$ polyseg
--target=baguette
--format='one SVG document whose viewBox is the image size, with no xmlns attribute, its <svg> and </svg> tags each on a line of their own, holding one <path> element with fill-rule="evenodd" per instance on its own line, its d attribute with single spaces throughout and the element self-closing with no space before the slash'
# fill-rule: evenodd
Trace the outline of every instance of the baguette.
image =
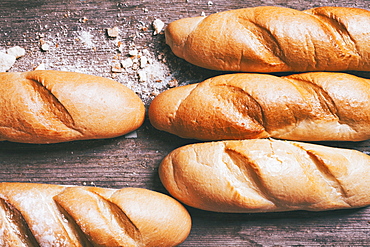
<svg viewBox="0 0 370 247">
<path fill-rule="evenodd" d="M 363 207 L 370 204 L 370 157 L 363 153 L 353 150 L 334 148 L 318 145 L 268 139 L 256 139 L 254 140 L 241 140 L 201 143 L 184 146 L 172 151 L 160 164 L 159 173 L 162 182 L 170 194 L 187 205 L 204 210 L 222 212 L 243 213 L 289 211 L 296 210 L 319 211 L 350 208 Z"/>
<path fill-rule="evenodd" d="M 370 138 L 370 80 L 344 73 L 324 72 L 312 72 L 279 77 L 271 75 L 239 73 L 223 75 L 208 79 L 198 84 L 192 84 L 167 90 L 156 97 L 152 102 L 148 111 L 151 124 L 156 128 L 182 137 L 203 140 L 250 139 L 271 137 L 279 139 L 306 141 L 362 141 Z"/>
<path fill-rule="evenodd" d="M 233 10 L 212 14 L 207 17 L 196 17 L 180 19 L 169 24 L 165 30 L 166 43 L 170 46 L 174 54 L 195 65 L 213 70 L 251 72 L 276 72 L 293 71 L 297 72 L 318 71 L 342 71 L 347 70 L 370 71 L 370 46 L 368 41 L 370 37 L 370 11 L 364 9 L 344 7 L 320 7 L 302 11 L 280 7 L 265 6 Z"/>
<path fill-rule="evenodd" d="M 30 72 L 8 72 L 0 73 L 0 140 L 6 140 L 14 142 L 33 143 L 52 143 L 91 139 L 111 138 L 126 134 L 140 127 L 144 120 L 145 110 L 143 102 L 132 90 L 117 82 L 106 78 L 73 72 L 35 70 Z"/>
<path fill-rule="evenodd" d="M 44 184 L 18 183 L 0 183 L 0 246 L 39 246 L 43 247 L 56 246 L 79 246 L 83 247 L 94 246 L 175 246 L 184 241 L 190 232 L 191 219 L 186 209 L 178 202 L 172 198 L 163 194 L 145 189 L 135 188 L 112 189 L 82 186 L 67 186 Z"/>
</svg>

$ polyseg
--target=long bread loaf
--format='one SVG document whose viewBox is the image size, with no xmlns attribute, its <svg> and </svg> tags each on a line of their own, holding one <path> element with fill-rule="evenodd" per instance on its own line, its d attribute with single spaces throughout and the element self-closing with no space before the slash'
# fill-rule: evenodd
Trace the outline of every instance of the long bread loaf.
<svg viewBox="0 0 370 247">
<path fill-rule="evenodd" d="M 144 189 L 136 188 L 111 189 L 81 186 L 64 186 L 45 184 L 17 183 L 0 183 L 0 246 L 7 246 L 28 247 L 33 246 L 50 247 L 79 246 L 83 247 L 94 246 L 175 246 L 184 241 L 190 232 L 191 220 L 187 211 L 180 203 L 170 197 L 160 193 Z"/>
<path fill-rule="evenodd" d="M 106 78 L 73 72 L 47 71 L 36 71 L 15 73 L 5 72 L 0 74 L 0 140 L 29 143 L 52 143 L 88 139 L 110 138 L 126 134 L 140 127 L 144 120 L 145 110 L 143 102 L 132 90 L 117 82 Z"/>
<path fill-rule="evenodd" d="M 370 71 L 370 65 L 370 16 L 370 11 L 364 9 L 343 7 L 320 7 L 302 11 L 280 7 L 266 6 L 233 10 L 212 14 L 207 17 L 196 17 L 180 19 L 169 24 L 165 30 L 166 41 L 176 55 L 198 66 L 215 70 L 252 72 L 313 71 L 334 71 L 353 70 Z"/>
<path fill-rule="evenodd" d="M 254 212 L 268 212 L 298 210 L 318 211 L 361 207 L 370 205 L 370 157 L 360 151 L 327 147 L 318 145 L 268 139 L 258 139 L 254 140 L 226 141 L 193 144 L 181 147 L 171 152 L 162 162 L 159 169 L 160 178 L 167 190 L 177 199 L 190 206 L 205 210 L 221 212 L 237 212 L 241 213 Z"/>
<path fill-rule="evenodd" d="M 243 139 L 272 137 L 282 139 L 306 141 L 322 141 L 326 140 L 347 141 L 358 141 L 370 139 L 370 80 L 343 73 L 317 72 L 312 72 L 281 77 L 269 75 L 240 73 L 217 76 L 200 83 L 174 88 L 166 91 L 157 96 L 152 102 L 149 108 L 149 117 L 153 126 L 185 138 L 191 138 L 205 140 Z"/>
</svg>

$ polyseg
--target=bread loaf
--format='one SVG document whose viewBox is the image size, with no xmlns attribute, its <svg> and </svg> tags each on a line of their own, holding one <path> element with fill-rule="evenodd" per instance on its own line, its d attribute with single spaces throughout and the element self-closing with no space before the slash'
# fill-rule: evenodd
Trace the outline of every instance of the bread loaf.
<svg viewBox="0 0 370 247">
<path fill-rule="evenodd" d="M 370 205 L 370 157 L 360 151 L 327 147 L 318 145 L 268 139 L 256 139 L 254 140 L 245 140 L 210 142 L 194 144 L 181 147 L 171 152 L 162 162 L 159 169 L 160 178 L 167 190 L 177 199 L 190 206 L 204 210 L 220 212 L 237 212 L 241 213 L 256 212 L 268 212 L 298 210 L 318 211 L 360 207 Z"/>
<path fill-rule="evenodd" d="M 358 141 L 370 139 L 370 80 L 343 73 L 319 72 L 311 72 L 280 77 L 271 75 L 238 73 L 218 76 L 199 83 L 170 89 L 157 96 L 152 102 L 149 108 L 149 117 L 153 126 L 181 137 L 205 140 L 245 139 L 272 137 L 280 139 L 307 141 L 325 141 L 329 140 L 342 141 Z"/>
<path fill-rule="evenodd" d="M 112 189 L 82 186 L 64 186 L 45 184 L 17 183 L 0 183 L 0 246 L 39 246 L 44 247 L 79 246 L 83 247 L 94 246 L 175 246 L 184 241 L 190 232 L 191 220 L 187 210 L 178 202 L 172 198 L 163 194 L 145 189 L 135 188 Z"/>
<path fill-rule="evenodd" d="M 370 71 L 370 45 L 368 41 L 370 37 L 370 11 L 364 9 L 343 7 L 320 7 L 302 11 L 280 7 L 266 6 L 233 10 L 212 14 L 207 17 L 196 17 L 180 19 L 169 24 L 165 30 L 166 41 L 176 55 L 195 65 L 209 69 L 227 71 L 260 72 L 271 72 L 294 71 L 298 72 L 317 71 L 340 71 L 347 70 Z"/>
<path fill-rule="evenodd" d="M 50 71 L 37 70 L 29 72 L 8 72 L 0 73 L 0 140 L 6 140 L 14 142 L 35 143 L 51 143 L 64 142 L 76 140 L 108 138 L 120 136 L 137 129 L 144 121 L 145 110 L 143 102 L 132 90 L 117 82 L 106 78 L 72 72 Z"/>
</svg>

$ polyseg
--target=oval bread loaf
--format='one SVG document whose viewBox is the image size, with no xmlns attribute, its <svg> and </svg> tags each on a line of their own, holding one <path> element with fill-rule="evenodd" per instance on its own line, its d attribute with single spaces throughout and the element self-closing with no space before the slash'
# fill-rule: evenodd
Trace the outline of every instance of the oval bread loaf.
<svg viewBox="0 0 370 247">
<path fill-rule="evenodd" d="M 15 73 L 8 72 L 0 73 L 0 140 L 6 140 L 14 142 L 35 143 L 53 143 L 87 139 L 96 139 L 116 137 L 132 131 L 141 126 L 144 120 L 145 108 L 140 98 L 129 88 L 113 80 L 101 77 L 73 72 L 52 71 L 36 70 L 37 71 Z"/>
<path fill-rule="evenodd" d="M 47 184 L 15 183 L 0 183 L 0 246 L 39 246 L 43 247 L 56 246 L 79 246 L 83 247 L 92 246 L 175 246 L 184 241 L 190 232 L 191 224 L 191 219 L 186 209 L 177 201 L 166 195 L 145 189 L 135 188 L 112 189 L 81 186 L 63 186 Z"/>
<path fill-rule="evenodd" d="M 181 137 L 205 140 L 245 139 L 272 137 L 280 139 L 307 141 L 322 141 L 326 140 L 345 141 L 358 141 L 370 139 L 370 80 L 343 73 L 319 72 L 312 72 L 279 77 L 271 75 L 239 73 L 223 75 L 208 79 L 200 83 L 170 89 L 158 95 L 152 102 L 149 108 L 149 117 L 153 126 Z"/>
<path fill-rule="evenodd" d="M 370 11 L 364 9 L 343 7 L 320 7 L 302 11 L 280 7 L 264 6 L 262 7 L 248 8 L 233 10 L 212 14 L 206 17 L 196 17 L 180 19 L 169 24 L 165 30 L 166 41 L 176 55 L 195 65 L 209 69 L 227 71 L 258 72 L 273 72 L 294 71 L 298 72 L 315 71 L 340 71 L 347 70 L 370 71 L 370 45 L 368 41 L 370 37 Z"/>
<path fill-rule="evenodd" d="M 220 212 L 232 212 L 239 213 L 302 210 L 315 211 L 362 207 L 370 204 L 370 157 L 358 151 L 327 147 L 318 145 L 268 139 L 225 141 L 193 144 L 181 147 L 171 152 L 162 162 L 159 169 L 160 178 L 167 190 L 177 199 L 190 206 L 204 210 Z"/>
</svg>

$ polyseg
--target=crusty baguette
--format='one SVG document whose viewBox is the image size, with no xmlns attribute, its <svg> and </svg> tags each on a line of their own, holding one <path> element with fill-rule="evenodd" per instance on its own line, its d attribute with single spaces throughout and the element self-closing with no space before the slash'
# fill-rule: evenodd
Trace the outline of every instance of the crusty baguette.
<svg viewBox="0 0 370 247">
<path fill-rule="evenodd" d="M 144 120 L 145 110 L 143 102 L 132 90 L 117 82 L 106 78 L 73 72 L 52 71 L 36 70 L 37 71 L 13 73 L 8 72 L 0 73 L 0 140 L 29 143 L 53 143 L 87 139 L 109 138 L 123 135 L 140 127 Z"/>
<path fill-rule="evenodd" d="M 370 205 L 370 157 L 363 153 L 353 150 L 334 148 L 311 144 L 276 140 L 272 139 L 257 139 L 253 140 L 244 140 L 224 141 L 193 144 L 181 147 L 171 152 L 162 162 L 159 169 L 160 178 L 167 190 L 177 199 L 190 206 L 205 210 L 221 212 L 266 212 L 300 210 L 317 211 L 361 207 Z"/>
<path fill-rule="evenodd" d="M 370 11 L 364 9 L 343 7 L 320 7 L 304 11 L 280 7 L 266 6 L 233 10 L 212 14 L 207 17 L 196 17 L 180 19 L 169 24 L 165 30 L 166 41 L 176 55 L 198 66 L 215 70 L 253 72 L 271 72 L 294 71 L 298 72 L 315 71 L 340 71 L 347 70 L 370 71 L 370 65 L 370 16 Z"/>
<path fill-rule="evenodd" d="M 204 140 L 245 139 L 274 137 L 272 138 L 306 141 L 322 141 L 326 140 L 345 141 L 358 141 L 370 139 L 370 80 L 344 73 L 324 72 L 311 72 L 280 77 L 271 75 L 239 73 L 223 75 L 208 79 L 200 83 L 170 89 L 157 96 L 152 102 L 149 108 L 149 118 L 154 127 L 183 137 Z"/>
<path fill-rule="evenodd" d="M 184 241 L 190 232 L 191 224 L 191 219 L 186 209 L 177 201 L 166 195 L 145 189 L 135 188 L 112 189 L 82 186 L 65 186 L 45 184 L 19 183 L 0 183 L 0 246 L 39 246 L 43 247 L 58 246 L 79 246 L 83 247 L 92 246 L 175 246 Z"/>
</svg>

